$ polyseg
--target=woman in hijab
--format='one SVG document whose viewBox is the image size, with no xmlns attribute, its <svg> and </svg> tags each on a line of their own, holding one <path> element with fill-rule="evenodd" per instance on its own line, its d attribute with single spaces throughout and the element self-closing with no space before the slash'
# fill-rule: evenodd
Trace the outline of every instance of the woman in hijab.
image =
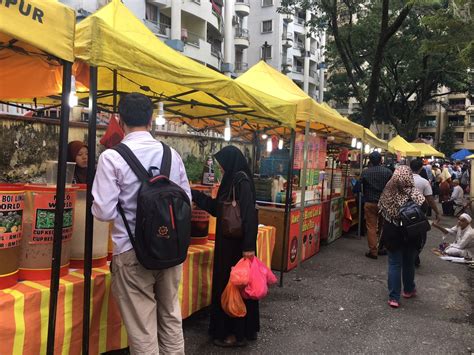
<svg viewBox="0 0 474 355">
<path fill-rule="evenodd" d="M 245 300 L 247 311 L 246 317 L 240 318 L 230 318 L 223 310 L 221 306 L 221 296 L 228 282 L 231 269 L 242 257 L 249 258 L 255 256 L 258 221 L 256 207 L 256 195 L 251 173 L 246 160 L 241 151 L 233 146 L 227 146 L 214 155 L 223 172 L 223 177 L 215 200 L 201 192 L 192 189 L 193 202 L 198 206 L 217 218 L 213 273 L 211 313 L 209 331 L 215 345 L 225 347 L 245 346 L 247 340 L 256 340 L 260 326 L 258 301 L 252 300 Z M 242 238 L 230 238 L 223 234 L 222 223 L 222 206 L 225 201 L 231 201 L 233 190 L 235 186 L 235 198 L 239 202 L 242 222 Z"/>
<path fill-rule="evenodd" d="M 446 167 L 442 171 L 440 178 L 441 182 L 439 186 L 439 201 L 442 205 L 444 215 L 453 215 L 454 212 L 452 206 L 448 203 L 451 197 L 451 175 Z"/>
<path fill-rule="evenodd" d="M 68 144 L 68 162 L 72 162 L 76 163 L 74 175 L 74 182 L 78 184 L 83 184 L 87 183 L 87 176 L 88 154 L 88 148 L 83 142 L 79 141 L 73 141 Z"/>
<path fill-rule="evenodd" d="M 404 298 L 410 298 L 416 296 L 415 279 L 415 259 L 421 246 L 422 240 L 422 235 L 417 238 L 412 238 L 408 239 L 404 237 L 406 234 L 400 224 L 400 209 L 404 204 L 410 200 L 421 206 L 425 200 L 424 196 L 419 190 L 415 188 L 413 175 L 411 169 L 407 166 L 401 166 L 395 170 L 391 179 L 387 184 L 381 196 L 379 203 L 380 212 L 384 219 L 382 238 L 388 252 L 388 279 L 389 299 L 388 304 L 394 308 L 398 308 L 399 304 L 401 289 L 401 279 L 403 279 L 403 286 L 404 290 L 402 294 Z"/>
</svg>

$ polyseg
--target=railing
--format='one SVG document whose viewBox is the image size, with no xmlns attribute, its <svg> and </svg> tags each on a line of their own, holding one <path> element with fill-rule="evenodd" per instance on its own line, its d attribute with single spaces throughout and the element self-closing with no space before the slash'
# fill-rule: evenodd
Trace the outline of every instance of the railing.
<svg viewBox="0 0 474 355">
<path fill-rule="evenodd" d="M 293 48 L 301 50 L 304 50 L 305 46 L 304 43 L 299 42 L 295 41 L 297 42 L 294 42 Z"/>
<path fill-rule="evenodd" d="M 242 72 L 246 71 L 249 67 L 248 63 L 242 62 L 236 62 L 235 65 L 235 71 L 238 72 Z"/>
<path fill-rule="evenodd" d="M 211 44 L 211 55 L 218 58 L 219 59 L 223 58 L 222 57 L 221 47 L 213 44 Z"/>
<path fill-rule="evenodd" d="M 315 47 L 310 47 L 310 52 L 312 55 L 316 55 L 317 51 L 317 48 Z"/>
<path fill-rule="evenodd" d="M 430 112 L 437 111 L 437 105 L 435 104 L 428 104 L 424 106 L 424 110 L 427 112 Z"/>
<path fill-rule="evenodd" d="M 169 25 L 148 20 L 144 19 L 146 20 L 143 20 L 145 24 L 154 34 L 166 37 L 170 37 L 170 27 Z"/>
<path fill-rule="evenodd" d="M 465 123 L 464 120 L 449 120 L 449 125 L 453 126 L 454 127 L 459 127 L 464 126 Z"/>
<path fill-rule="evenodd" d="M 183 38 L 184 43 L 191 45 L 192 45 L 199 48 L 200 46 L 200 40 L 204 40 L 205 39 L 198 34 L 189 31 L 185 31 L 187 32 L 187 37 L 185 38 Z"/>
<path fill-rule="evenodd" d="M 235 34 L 235 38 L 240 38 L 247 39 L 248 41 L 249 37 L 249 29 L 237 28 Z"/>
<path fill-rule="evenodd" d="M 297 24 L 304 25 L 305 21 L 305 19 L 297 16 L 295 16 L 295 20 Z"/>
<path fill-rule="evenodd" d="M 422 128 L 433 128 L 437 126 L 437 124 L 436 120 L 428 120 L 426 121 L 422 121 L 419 123 L 419 127 Z"/>
<path fill-rule="evenodd" d="M 304 71 L 304 67 L 302 66 L 295 66 L 294 65 L 293 72 L 302 74 Z"/>
<path fill-rule="evenodd" d="M 461 111 L 465 110 L 465 104 L 449 104 L 449 109 L 452 110 L 457 111 Z"/>
</svg>

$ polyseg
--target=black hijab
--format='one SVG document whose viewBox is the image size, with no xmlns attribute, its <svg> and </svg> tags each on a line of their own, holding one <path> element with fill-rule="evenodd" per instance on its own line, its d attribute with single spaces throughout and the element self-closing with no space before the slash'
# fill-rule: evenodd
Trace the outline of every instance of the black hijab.
<svg viewBox="0 0 474 355">
<path fill-rule="evenodd" d="M 218 199 L 226 199 L 230 192 L 233 183 L 238 183 L 240 180 L 235 178 L 239 172 L 244 172 L 248 177 L 253 194 L 253 199 L 256 200 L 255 187 L 253 181 L 251 172 L 246 159 L 240 150 L 234 146 L 227 146 L 214 155 L 215 158 L 224 170 L 224 175 L 221 182 L 218 194 Z"/>
</svg>

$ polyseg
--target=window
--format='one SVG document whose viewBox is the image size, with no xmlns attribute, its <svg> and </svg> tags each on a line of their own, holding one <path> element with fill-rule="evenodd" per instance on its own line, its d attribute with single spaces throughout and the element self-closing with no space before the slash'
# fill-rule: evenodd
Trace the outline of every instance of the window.
<svg viewBox="0 0 474 355">
<path fill-rule="evenodd" d="M 448 120 L 449 124 L 455 127 L 465 126 L 464 125 L 464 116 L 460 115 L 455 115 L 453 116 L 448 116 Z"/>
<path fill-rule="evenodd" d="M 464 132 L 455 132 L 455 143 L 459 144 L 464 142 Z"/>
<path fill-rule="evenodd" d="M 261 50 L 261 58 L 264 59 L 271 59 L 272 57 L 272 47 L 273 46 L 269 45 L 266 47 L 262 47 Z"/>
<path fill-rule="evenodd" d="M 470 141 L 474 141 L 474 132 L 469 132 L 468 136 L 468 140 Z"/>
<path fill-rule="evenodd" d="M 262 7 L 266 7 L 273 6 L 273 0 L 262 0 Z"/>
<path fill-rule="evenodd" d="M 267 21 L 262 21 L 262 27 L 261 32 L 264 33 L 269 33 L 273 31 L 272 27 L 272 20 L 265 20 Z"/>
<path fill-rule="evenodd" d="M 146 3 L 146 20 L 156 23 L 158 23 L 158 7 L 155 6 L 149 3 Z"/>
<path fill-rule="evenodd" d="M 470 123 L 473 124 L 474 124 L 474 115 L 470 115 Z"/>
<path fill-rule="evenodd" d="M 436 127 L 437 122 L 436 121 L 436 116 L 425 116 L 423 120 L 420 121 L 419 126 L 419 127 L 424 128 L 429 128 Z"/>
</svg>

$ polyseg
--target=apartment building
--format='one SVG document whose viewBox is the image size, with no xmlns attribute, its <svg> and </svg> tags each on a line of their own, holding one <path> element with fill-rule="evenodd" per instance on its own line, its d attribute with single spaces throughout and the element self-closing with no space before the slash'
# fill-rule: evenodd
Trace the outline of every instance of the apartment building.
<svg viewBox="0 0 474 355">
<path fill-rule="evenodd" d="M 280 0 L 252 0 L 251 12 L 248 18 L 248 27 L 251 39 L 246 60 L 236 70 L 236 76 L 263 58 L 270 65 L 286 74 L 299 86 L 312 97 L 317 99 L 319 95 L 318 89 L 320 72 L 324 70 L 324 57 L 325 33 L 323 32 L 318 35 L 311 34 L 304 25 L 306 19 L 309 19 L 310 13 L 305 11 L 298 11 L 293 15 L 280 14 L 276 11 L 280 5 Z"/>
<path fill-rule="evenodd" d="M 124 4 L 160 39 L 176 50 L 197 61 L 216 70 L 231 73 L 236 69 L 241 70 L 246 57 L 246 51 L 249 46 L 249 33 L 247 27 L 247 18 L 250 12 L 250 4 L 248 0 L 123 0 Z M 110 0 L 62 0 L 61 2 L 77 10 L 79 18 L 87 15 L 107 4 Z"/>
</svg>

